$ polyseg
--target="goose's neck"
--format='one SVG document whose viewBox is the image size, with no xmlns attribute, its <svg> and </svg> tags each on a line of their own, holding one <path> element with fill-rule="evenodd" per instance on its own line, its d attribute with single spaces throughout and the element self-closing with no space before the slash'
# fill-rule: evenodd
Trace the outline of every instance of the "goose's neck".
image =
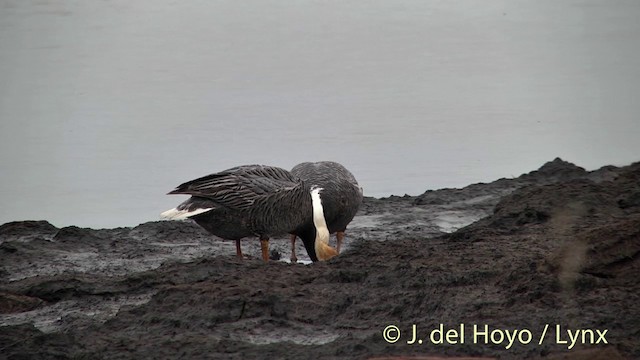
<svg viewBox="0 0 640 360">
<path fill-rule="evenodd" d="M 313 214 L 313 221 L 316 231 L 316 235 L 314 245 L 318 258 L 323 260 L 320 255 L 326 253 L 326 248 L 328 245 L 330 234 L 326 222 L 320 193 L 323 188 L 313 187 L 311 190 L 311 194 Z"/>
</svg>

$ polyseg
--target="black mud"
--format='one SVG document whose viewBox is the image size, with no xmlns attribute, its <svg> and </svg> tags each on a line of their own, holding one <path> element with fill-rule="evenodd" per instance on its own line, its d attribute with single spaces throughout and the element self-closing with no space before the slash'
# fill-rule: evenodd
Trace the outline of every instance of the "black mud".
<svg viewBox="0 0 640 360">
<path fill-rule="evenodd" d="M 71 227 L 59 229 L 44 221 L 8 223 L 0 226 L 0 358 L 29 359 L 250 358 L 370 358 L 407 355 L 495 357 L 505 359 L 536 358 L 561 359 L 640 359 L 640 163 L 620 168 L 610 166 L 591 172 L 556 158 L 538 170 L 522 176 L 464 188 L 430 191 L 415 197 L 368 198 L 348 230 L 346 251 L 330 262 L 307 265 L 275 261 L 265 265 L 259 258 L 259 242 L 248 238 L 242 245 L 249 258 L 237 261 L 233 243 L 215 239 L 189 222 L 151 222 L 132 228 L 94 230 Z M 486 326 L 491 330 L 529 330 L 534 337 L 529 344 L 473 344 L 472 326 Z M 607 330 L 605 344 L 578 344 L 567 350 L 568 344 L 556 344 L 558 339 L 567 340 L 566 330 Z M 429 333 L 443 324 L 445 330 L 465 327 L 464 343 L 437 346 L 429 341 Z M 288 239 L 272 239 L 273 258 L 289 259 Z M 393 324 L 401 330 L 401 340 L 391 345 L 382 338 L 383 328 Z M 414 323 L 425 343 L 408 344 Z M 550 325 L 542 345 L 537 344 L 546 324 Z M 301 247 L 297 251 L 299 258 L 306 253 Z"/>
</svg>

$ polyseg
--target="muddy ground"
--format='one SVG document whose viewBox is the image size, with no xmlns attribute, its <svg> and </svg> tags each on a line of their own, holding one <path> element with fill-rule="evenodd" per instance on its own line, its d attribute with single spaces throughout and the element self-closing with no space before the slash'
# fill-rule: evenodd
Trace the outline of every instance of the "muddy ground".
<svg viewBox="0 0 640 360">
<path fill-rule="evenodd" d="M 136 227 L 97 230 L 72 227 L 58 229 L 45 221 L 12 222 L 0 226 L 0 359 L 282 358 L 364 359 L 397 356 L 466 356 L 508 359 L 531 358 L 564 359 L 640 359 L 640 162 L 621 168 L 610 166 L 591 172 L 558 159 L 522 176 L 463 188 L 429 191 L 414 197 L 367 198 L 348 230 L 345 251 L 327 263 L 289 264 L 289 239 L 272 239 L 272 263 L 260 261 L 258 240 L 244 239 L 245 260 L 235 260 L 235 244 L 214 238 L 190 222 L 149 222 Z M 298 259 L 308 260 L 299 240 Z M 573 347 L 569 332 L 579 334 Z M 511 346 L 508 334 L 517 334 Z M 418 337 L 413 339 L 414 323 Z"/>
</svg>

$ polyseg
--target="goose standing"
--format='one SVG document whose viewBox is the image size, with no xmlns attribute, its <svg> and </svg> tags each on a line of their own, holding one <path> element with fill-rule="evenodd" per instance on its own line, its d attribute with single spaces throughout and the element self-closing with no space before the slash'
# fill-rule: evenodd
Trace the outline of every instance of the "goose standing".
<svg viewBox="0 0 640 360">
<path fill-rule="evenodd" d="M 260 165 L 244 165 L 205 176 L 182 184 L 167 194 L 186 194 L 192 196 L 173 209 L 163 212 L 160 217 L 167 219 L 178 220 L 190 218 L 210 233 L 224 239 L 235 240 L 237 257 L 242 258 L 240 239 L 245 237 L 256 236 L 260 239 L 263 260 L 267 262 L 269 257 L 268 244 L 270 236 L 289 233 L 300 229 L 301 237 L 306 244 L 312 245 L 312 251 L 316 259 L 324 260 L 336 255 L 337 251 L 328 245 L 329 233 L 323 214 L 321 194 L 322 189 L 309 186 L 286 170 L 276 167 Z"/>
<path fill-rule="evenodd" d="M 344 238 L 344 234 L 347 226 L 352 220 L 357 212 L 363 200 L 363 191 L 352 173 L 339 163 L 330 161 L 322 161 L 320 162 L 306 162 L 299 164 L 292 168 L 291 174 L 314 186 L 322 187 L 322 203 L 324 211 L 324 216 L 330 233 L 336 233 L 337 245 L 335 250 L 339 253 Z M 291 234 L 291 243 L 292 247 L 291 258 L 291 262 L 297 262 L 297 258 L 295 252 L 295 241 L 297 236 L 304 240 L 305 239 L 296 232 Z M 308 249 L 306 242 L 304 246 Z"/>
</svg>

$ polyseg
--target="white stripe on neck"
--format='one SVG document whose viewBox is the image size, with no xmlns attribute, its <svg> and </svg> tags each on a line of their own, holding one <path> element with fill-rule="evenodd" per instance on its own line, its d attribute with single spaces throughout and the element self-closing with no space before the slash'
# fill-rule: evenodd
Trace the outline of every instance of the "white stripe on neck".
<svg viewBox="0 0 640 360">
<path fill-rule="evenodd" d="M 316 255 L 320 252 L 321 243 L 328 244 L 330 235 L 329 232 L 324 215 L 320 192 L 322 188 L 315 187 L 311 189 L 311 193 L 313 213 L 313 219 L 314 225 L 316 229 L 316 236 L 314 244 Z"/>
</svg>

